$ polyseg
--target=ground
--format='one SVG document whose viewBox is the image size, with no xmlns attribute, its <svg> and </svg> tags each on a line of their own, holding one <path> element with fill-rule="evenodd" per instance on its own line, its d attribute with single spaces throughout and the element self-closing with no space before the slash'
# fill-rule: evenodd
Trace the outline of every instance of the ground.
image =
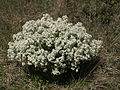
<svg viewBox="0 0 120 90">
<path fill-rule="evenodd" d="M 118 0 L 1 0 L 0 5 L 0 59 L 0 90 L 120 90 L 120 6 L 120 1 Z M 37 20 L 35 19 L 41 18 L 42 13 L 48 13 L 54 17 L 54 19 L 61 16 L 66 15 L 69 17 L 69 22 L 75 23 L 78 22 L 82 22 L 83 24 L 86 28 L 88 33 L 92 34 L 94 38 L 99 39 L 103 41 L 103 48 L 99 54 L 100 60 L 100 61 L 96 66 L 93 71 L 88 74 L 85 78 L 76 80 L 73 79 L 69 84 L 61 85 L 59 85 L 55 83 L 44 82 L 37 77 L 35 76 L 29 76 L 24 72 L 23 68 L 19 66 L 14 62 L 8 61 L 7 56 L 8 42 L 12 40 L 12 35 L 22 30 L 21 28 L 23 24 L 27 21 L 32 19 Z"/>
</svg>

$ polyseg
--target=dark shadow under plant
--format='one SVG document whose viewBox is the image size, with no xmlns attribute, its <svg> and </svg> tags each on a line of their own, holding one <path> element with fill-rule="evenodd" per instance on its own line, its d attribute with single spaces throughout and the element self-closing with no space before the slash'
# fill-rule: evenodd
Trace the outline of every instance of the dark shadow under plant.
<svg viewBox="0 0 120 90">
<path fill-rule="evenodd" d="M 98 57 L 93 57 L 92 60 L 88 61 L 81 61 L 80 65 L 79 63 L 80 68 L 78 72 L 76 74 L 76 72 L 69 69 L 66 73 L 63 73 L 57 76 L 58 75 L 53 75 L 49 72 L 43 72 L 42 69 L 38 68 L 35 68 L 35 67 L 31 65 L 32 66 L 28 66 L 24 67 L 25 72 L 28 74 L 28 78 L 30 78 L 32 80 L 36 79 L 34 78 L 37 77 L 37 81 L 41 81 L 42 79 L 43 83 L 49 82 L 50 83 L 55 83 L 61 85 L 69 84 L 72 80 L 77 80 L 81 78 L 81 79 L 86 77 L 96 65 L 100 60 L 100 58 Z"/>
</svg>

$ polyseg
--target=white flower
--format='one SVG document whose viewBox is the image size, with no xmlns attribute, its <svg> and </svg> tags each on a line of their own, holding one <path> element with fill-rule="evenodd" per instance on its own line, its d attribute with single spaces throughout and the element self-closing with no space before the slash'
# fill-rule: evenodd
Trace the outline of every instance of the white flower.
<svg viewBox="0 0 120 90">
<path fill-rule="evenodd" d="M 58 69 L 56 68 L 52 70 L 52 74 L 57 75 L 61 74 L 60 73 Z"/>
<path fill-rule="evenodd" d="M 25 23 L 22 27 L 22 31 L 17 33 L 13 35 L 13 42 L 9 42 L 8 45 L 9 45 L 8 54 L 7 56 L 12 60 L 15 60 L 21 62 L 22 65 L 33 65 L 36 67 L 40 67 L 45 73 L 48 69 L 49 70 L 53 71 L 51 73 L 55 75 L 59 75 L 62 73 L 66 72 L 67 69 L 65 68 L 68 68 L 76 72 L 80 71 L 79 70 L 79 63 L 84 60 L 92 60 L 89 58 L 91 58 L 97 54 L 102 46 L 102 41 L 98 40 L 92 39 L 92 35 L 91 35 L 87 33 L 85 28 L 80 21 L 77 24 L 73 25 L 72 23 L 68 23 L 68 18 L 66 15 L 61 18 L 56 19 L 58 20 L 53 20 L 53 18 L 48 14 L 44 14 L 42 18 L 35 21 L 36 20 L 31 20 Z M 22 63 L 25 62 L 27 63 Z"/>
</svg>

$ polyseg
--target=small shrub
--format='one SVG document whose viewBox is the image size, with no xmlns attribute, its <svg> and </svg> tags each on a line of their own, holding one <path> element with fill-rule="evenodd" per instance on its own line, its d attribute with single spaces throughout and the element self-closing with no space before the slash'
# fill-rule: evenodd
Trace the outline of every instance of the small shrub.
<svg viewBox="0 0 120 90">
<path fill-rule="evenodd" d="M 74 70 L 72 71 L 78 72 L 79 68 L 79 65 L 81 61 L 85 61 L 92 60 L 90 59 L 94 56 L 96 56 L 100 49 L 103 41 L 92 39 L 92 37 L 90 34 L 86 33 L 86 30 L 84 26 L 82 26 L 82 23 L 78 22 L 77 24 L 73 25 L 72 23 L 68 23 L 68 19 L 67 16 L 63 16 L 62 18 L 58 18 L 57 20 L 53 20 L 53 19 L 50 15 L 46 14 L 44 14 L 42 18 L 39 21 L 39 19 L 36 21 L 32 20 L 25 23 L 22 27 L 23 30 L 13 35 L 13 41 L 8 43 L 9 47 L 8 52 L 8 56 L 10 59 L 11 60 L 15 60 L 21 62 L 22 65 L 33 65 L 37 68 L 38 67 L 42 69 L 44 73 L 45 72 L 51 72 L 51 74 L 56 75 L 60 75 L 61 73 L 65 73 L 69 69 Z"/>
</svg>

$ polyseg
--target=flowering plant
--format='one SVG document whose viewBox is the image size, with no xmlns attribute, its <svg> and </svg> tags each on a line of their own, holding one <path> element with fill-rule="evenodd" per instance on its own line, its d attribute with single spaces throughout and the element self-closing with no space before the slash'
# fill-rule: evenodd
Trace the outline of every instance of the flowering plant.
<svg viewBox="0 0 120 90">
<path fill-rule="evenodd" d="M 16 60 L 22 63 L 22 65 L 33 65 L 36 67 L 40 67 L 44 72 L 49 71 L 54 75 L 59 75 L 67 71 L 67 69 L 70 69 L 75 71 L 78 72 L 80 62 L 84 60 L 92 60 L 90 59 L 94 56 L 96 56 L 102 45 L 102 41 L 98 40 L 92 39 L 92 36 L 90 34 L 86 33 L 86 30 L 84 26 L 82 26 L 82 23 L 78 22 L 77 24 L 73 25 L 72 23 L 68 23 L 68 19 L 67 16 L 63 16 L 62 18 L 58 18 L 57 20 L 53 20 L 53 18 L 48 14 L 44 14 L 42 18 L 39 21 L 39 19 L 36 21 L 32 20 L 25 23 L 22 27 L 22 31 L 17 33 L 13 35 L 13 41 L 8 43 L 9 47 L 8 52 L 8 57 L 12 60 Z"/>
</svg>

